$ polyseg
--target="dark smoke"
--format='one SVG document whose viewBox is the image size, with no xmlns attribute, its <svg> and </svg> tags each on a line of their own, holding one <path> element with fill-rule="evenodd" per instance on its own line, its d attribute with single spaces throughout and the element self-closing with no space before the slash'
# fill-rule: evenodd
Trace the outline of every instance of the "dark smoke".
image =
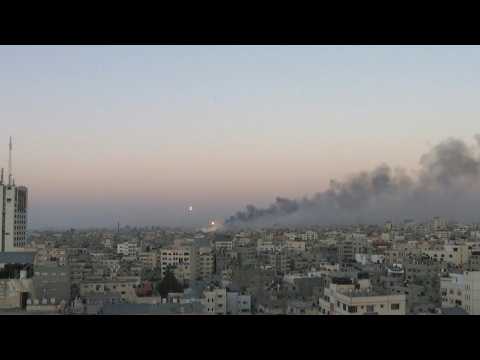
<svg viewBox="0 0 480 360">
<path fill-rule="evenodd" d="M 440 143 L 420 157 L 420 171 L 414 179 L 401 169 L 393 169 L 385 164 L 379 166 L 372 171 L 359 173 L 344 181 L 331 180 L 328 189 L 309 198 L 294 200 L 278 197 L 274 203 L 267 208 L 259 208 L 249 204 L 246 209 L 227 219 L 225 225 L 233 227 L 249 227 L 283 225 L 317 225 L 359 223 L 381 223 L 387 220 L 402 220 L 406 218 L 413 218 L 422 221 L 438 215 L 463 221 L 477 221 L 480 217 L 480 160 L 479 156 L 480 142 L 480 135 L 475 135 L 476 145 L 471 147 L 460 140 L 451 138 Z"/>
</svg>

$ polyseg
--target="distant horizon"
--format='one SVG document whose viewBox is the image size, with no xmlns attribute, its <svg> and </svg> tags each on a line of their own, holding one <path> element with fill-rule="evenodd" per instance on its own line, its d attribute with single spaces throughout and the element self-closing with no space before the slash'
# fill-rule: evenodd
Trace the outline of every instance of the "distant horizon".
<svg viewBox="0 0 480 360">
<path fill-rule="evenodd" d="M 0 51 L 0 113 L 3 135 L 0 139 L 0 167 L 8 167 L 8 136 L 14 138 L 13 169 L 17 184 L 29 188 L 29 228 L 113 228 L 117 222 L 139 226 L 202 227 L 211 219 L 226 219 L 251 204 L 266 209 L 278 196 L 297 200 L 327 190 L 331 179 L 343 181 L 353 174 L 371 170 L 384 163 L 412 174 L 419 172 L 419 158 L 445 139 L 456 138 L 470 145 L 478 132 L 480 109 L 475 93 L 480 86 L 480 46 L 1 46 Z M 192 214 L 187 214 L 188 206 L 193 206 Z"/>
</svg>

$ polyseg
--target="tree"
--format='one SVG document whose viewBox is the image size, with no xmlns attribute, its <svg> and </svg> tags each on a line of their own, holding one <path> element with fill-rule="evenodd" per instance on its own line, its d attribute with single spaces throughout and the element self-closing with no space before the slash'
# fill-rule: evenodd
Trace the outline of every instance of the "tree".
<svg viewBox="0 0 480 360">
<path fill-rule="evenodd" d="M 176 279 L 173 273 L 170 269 L 168 269 L 165 274 L 164 278 L 159 282 L 157 283 L 156 288 L 156 292 L 161 295 L 162 299 L 163 298 L 167 297 L 168 293 L 173 292 L 181 292 L 183 291 L 183 287 L 180 282 Z"/>
</svg>

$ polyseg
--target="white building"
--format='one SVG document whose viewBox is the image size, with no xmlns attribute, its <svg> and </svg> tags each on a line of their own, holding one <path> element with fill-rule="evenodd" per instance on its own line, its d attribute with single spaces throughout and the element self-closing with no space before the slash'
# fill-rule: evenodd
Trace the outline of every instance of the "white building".
<svg viewBox="0 0 480 360">
<path fill-rule="evenodd" d="M 318 240 L 318 233 L 314 231 L 309 230 L 303 233 L 302 233 L 300 237 L 302 241 L 314 241 Z"/>
<path fill-rule="evenodd" d="M 0 181 L 0 205 L 3 209 L 0 213 L 0 252 L 22 251 L 26 246 L 27 210 L 28 191 L 26 187 L 20 186 L 16 186 L 12 173 L 11 166 L 12 142 L 10 137 L 10 154 L 8 179 L 4 179 L 4 170 L 1 168 Z"/>
<path fill-rule="evenodd" d="M 129 242 L 125 242 L 117 244 L 117 253 L 126 256 L 135 256 L 138 254 L 139 250 L 137 243 L 130 241 Z"/>
</svg>

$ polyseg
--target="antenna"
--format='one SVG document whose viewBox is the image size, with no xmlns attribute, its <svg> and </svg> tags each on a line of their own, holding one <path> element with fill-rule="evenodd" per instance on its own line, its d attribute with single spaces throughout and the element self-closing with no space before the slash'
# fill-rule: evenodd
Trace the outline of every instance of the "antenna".
<svg viewBox="0 0 480 360">
<path fill-rule="evenodd" d="M 13 147 L 12 142 L 12 137 L 10 137 L 9 142 L 9 159 L 8 168 L 9 180 L 8 185 L 11 185 L 12 183 L 12 151 Z"/>
</svg>

